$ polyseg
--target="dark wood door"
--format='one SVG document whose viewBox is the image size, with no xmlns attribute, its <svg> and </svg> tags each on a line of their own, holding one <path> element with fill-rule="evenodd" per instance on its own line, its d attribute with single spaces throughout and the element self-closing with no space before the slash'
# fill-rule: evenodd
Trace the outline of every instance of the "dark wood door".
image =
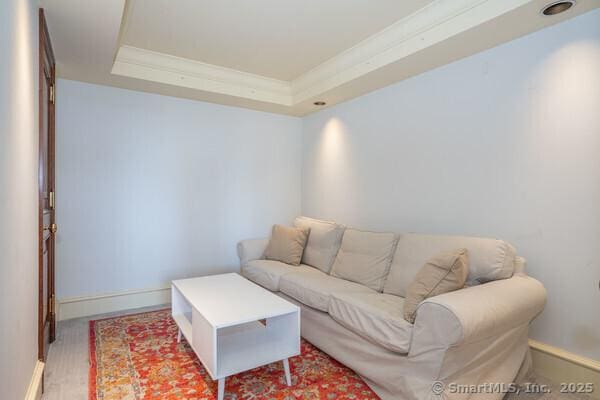
<svg viewBox="0 0 600 400">
<path fill-rule="evenodd" d="M 55 254 L 55 237 L 57 229 L 55 218 L 55 205 L 56 201 L 55 182 L 55 148 L 55 61 L 43 11 L 40 8 L 39 17 L 39 55 L 40 59 L 39 74 L 39 311 L 38 315 L 39 329 L 39 358 L 45 361 L 49 346 L 55 339 L 55 284 L 54 280 Z"/>
</svg>

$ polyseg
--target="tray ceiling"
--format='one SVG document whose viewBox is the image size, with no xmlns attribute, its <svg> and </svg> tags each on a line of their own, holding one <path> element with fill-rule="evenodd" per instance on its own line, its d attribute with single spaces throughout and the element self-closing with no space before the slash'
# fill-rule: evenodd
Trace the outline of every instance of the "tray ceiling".
<svg viewBox="0 0 600 400">
<path fill-rule="evenodd" d="M 322 100 L 332 105 L 518 37 L 598 7 L 597 0 L 581 0 L 569 11 L 553 17 L 540 16 L 539 10 L 548 2 L 533 0 L 425 0 L 413 1 L 381 0 L 376 2 L 365 0 L 253 0 L 86 0 L 43 0 L 58 63 L 59 77 L 293 115 L 304 115 L 319 109 L 312 102 Z"/>
</svg>

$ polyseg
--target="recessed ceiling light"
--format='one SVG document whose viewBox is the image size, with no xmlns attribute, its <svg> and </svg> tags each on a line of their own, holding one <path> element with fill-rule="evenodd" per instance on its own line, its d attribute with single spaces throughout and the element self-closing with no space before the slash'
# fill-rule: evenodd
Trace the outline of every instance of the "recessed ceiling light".
<svg viewBox="0 0 600 400">
<path fill-rule="evenodd" d="M 542 14 L 546 16 L 551 16 L 556 15 L 568 10 L 575 4 L 575 0 L 568 0 L 564 1 L 559 1 L 551 3 L 545 6 L 541 11 Z"/>
<path fill-rule="evenodd" d="M 326 102 L 322 101 L 317 101 L 313 103 L 316 106 L 325 106 L 326 104 Z"/>
</svg>

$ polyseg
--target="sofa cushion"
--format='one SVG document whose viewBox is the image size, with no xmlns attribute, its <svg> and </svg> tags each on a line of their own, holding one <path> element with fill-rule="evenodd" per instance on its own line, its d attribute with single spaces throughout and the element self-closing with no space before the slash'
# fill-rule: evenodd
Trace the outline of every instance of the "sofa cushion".
<svg viewBox="0 0 600 400">
<path fill-rule="evenodd" d="M 296 271 L 292 273 L 286 274 L 280 279 L 280 291 L 306 305 L 321 311 L 327 312 L 332 293 L 348 292 L 357 293 L 376 293 L 376 292 L 362 285 L 327 275 L 313 268 L 314 271 Z"/>
<path fill-rule="evenodd" d="M 271 260 L 254 260 L 249 262 L 241 268 L 241 274 L 248 279 L 272 291 L 279 291 L 280 282 L 280 278 L 285 274 L 297 271 L 303 271 L 319 273 L 321 272 L 312 267 L 304 265 L 294 266 L 277 261 Z"/>
<path fill-rule="evenodd" d="M 368 340 L 377 344 L 389 350 L 403 354 L 408 353 L 411 341 L 412 325 L 403 318 L 403 307 L 404 299 L 398 296 L 378 293 L 334 293 L 331 298 L 328 311 L 331 317 L 342 325 Z"/>
<path fill-rule="evenodd" d="M 342 241 L 340 249 L 334 262 L 331 274 L 333 276 L 362 284 L 374 290 L 378 291 L 382 290 L 389 271 L 393 253 L 397 242 L 398 236 L 392 233 L 381 233 L 362 231 L 351 229 L 346 229 Z"/>
<path fill-rule="evenodd" d="M 404 317 L 409 323 L 414 323 L 416 316 L 416 311 L 419 304 L 425 299 L 463 288 L 468 274 L 469 266 L 468 252 L 465 248 L 452 251 L 440 253 L 428 260 L 417 273 L 414 279 L 408 287 L 404 303 Z"/>
<path fill-rule="evenodd" d="M 409 233 L 411 234 L 403 234 L 397 245 L 388 277 L 384 289 L 384 293 L 392 294 L 405 297 L 408 287 L 421 267 L 432 257 L 439 253 L 460 248 L 468 249 L 469 259 L 469 273 L 467 277 L 467 286 L 499 279 L 511 278 L 514 270 L 515 250 L 509 243 L 501 240 L 486 238 L 455 236 L 429 235 Z"/>
<path fill-rule="evenodd" d="M 310 230 L 308 240 L 302 258 L 302 263 L 312 266 L 328 274 L 334 261 L 340 246 L 345 227 L 334 222 L 319 220 L 301 216 L 295 219 L 294 224 L 297 227 Z"/>
</svg>

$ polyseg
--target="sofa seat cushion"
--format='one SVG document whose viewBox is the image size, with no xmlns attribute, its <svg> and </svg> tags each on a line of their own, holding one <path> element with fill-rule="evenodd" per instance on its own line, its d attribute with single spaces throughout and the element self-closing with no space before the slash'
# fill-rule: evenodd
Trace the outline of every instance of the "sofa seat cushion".
<svg viewBox="0 0 600 400">
<path fill-rule="evenodd" d="M 404 298 L 397 296 L 378 293 L 334 293 L 331 298 L 328 312 L 333 319 L 348 329 L 370 341 L 392 351 L 404 354 L 408 353 L 410 345 L 413 325 L 407 322 L 403 317 L 403 308 Z"/>
<path fill-rule="evenodd" d="M 308 306 L 327 313 L 331 296 L 334 293 L 376 293 L 374 290 L 362 285 L 327 275 L 321 272 L 317 273 L 302 270 L 284 275 L 280 281 L 280 291 Z"/>
<path fill-rule="evenodd" d="M 313 272 L 317 274 L 321 272 L 315 268 L 306 265 L 294 266 L 278 261 L 261 259 L 251 261 L 241 268 L 241 272 L 243 276 L 267 289 L 275 292 L 280 290 L 280 279 L 283 275 L 299 271 L 303 271 L 309 274 Z"/>
</svg>

